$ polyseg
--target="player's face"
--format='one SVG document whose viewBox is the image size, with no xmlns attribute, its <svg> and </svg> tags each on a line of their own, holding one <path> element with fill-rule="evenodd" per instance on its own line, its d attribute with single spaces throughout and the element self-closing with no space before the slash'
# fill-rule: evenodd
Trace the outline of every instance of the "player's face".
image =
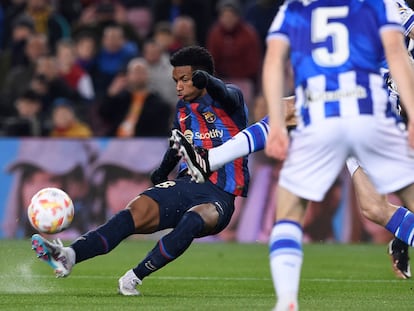
<svg viewBox="0 0 414 311">
<path fill-rule="evenodd" d="M 174 68 L 172 74 L 174 80 L 176 84 L 176 90 L 178 98 L 185 101 L 189 102 L 203 95 L 206 89 L 202 90 L 197 88 L 193 85 L 192 78 L 192 70 L 191 66 L 178 66 Z"/>
</svg>

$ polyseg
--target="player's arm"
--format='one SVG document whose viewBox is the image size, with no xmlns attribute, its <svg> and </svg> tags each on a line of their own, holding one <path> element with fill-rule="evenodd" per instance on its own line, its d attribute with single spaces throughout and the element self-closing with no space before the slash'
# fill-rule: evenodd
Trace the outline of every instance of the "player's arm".
<svg viewBox="0 0 414 311">
<path fill-rule="evenodd" d="M 181 158 L 182 157 L 178 155 L 178 150 L 170 147 L 171 148 L 168 148 L 164 155 L 162 160 L 160 166 L 151 173 L 151 180 L 154 185 L 161 183 L 167 180 L 168 180 L 168 176 L 172 170 L 176 167 Z"/>
<path fill-rule="evenodd" d="M 193 85 L 199 89 L 205 88 L 210 96 L 214 99 L 221 103 L 221 104 L 226 111 L 231 112 L 235 110 L 240 107 L 243 103 L 239 98 L 240 94 L 236 89 L 229 87 L 221 80 L 211 75 L 204 71 L 200 70 L 195 70 L 192 77 Z"/>
<path fill-rule="evenodd" d="M 404 106 L 404 110 L 406 111 L 408 118 L 408 123 L 409 143 L 412 148 L 414 148 L 414 91 L 412 87 L 414 84 L 414 70 L 405 47 L 402 33 L 397 30 L 392 29 L 388 29 L 381 32 L 381 36 L 383 43 L 386 57 L 391 74 L 396 84 Z"/>
<path fill-rule="evenodd" d="M 286 128 L 285 115 L 285 107 L 282 100 L 285 86 L 284 86 L 286 66 L 288 60 L 289 44 L 287 40 L 278 38 L 269 39 L 264 61 L 262 81 L 263 81 L 263 93 L 268 107 L 270 131 L 266 147 L 266 151 L 267 155 L 283 161 L 286 156 L 289 141 Z"/>
</svg>

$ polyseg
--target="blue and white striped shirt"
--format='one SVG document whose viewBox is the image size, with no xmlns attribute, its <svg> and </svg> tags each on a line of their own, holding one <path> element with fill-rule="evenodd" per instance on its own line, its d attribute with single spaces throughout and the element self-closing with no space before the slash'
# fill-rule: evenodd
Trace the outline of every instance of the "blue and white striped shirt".
<svg viewBox="0 0 414 311">
<path fill-rule="evenodd" d="M 363 114 L 382 115 L 389 115 L 393 114 L 388 97 L 387 88 L 380 70 L 384 54 L 380 33 L 387 28 L 392 28 L 403 31 L 400 18 L 394 0 L 288 0 L 280 9 L 269 30 L 267 41 L 276 38 L 288 41 L 290 48 L 290 54 L 295 80 L 296 106 L 298 113 L 298 126 L 305 126 L 328 117 L 345 117 Z"/>
</svg>

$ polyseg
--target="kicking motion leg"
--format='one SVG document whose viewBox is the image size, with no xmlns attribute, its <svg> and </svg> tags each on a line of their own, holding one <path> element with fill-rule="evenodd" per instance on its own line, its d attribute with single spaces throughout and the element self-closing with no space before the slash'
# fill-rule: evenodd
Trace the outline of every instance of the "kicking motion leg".
<svg viewBox="0 0 414 311">
<path fill-rule="evenodd" d="M 72 268 L 75 264 L 94 257 L 100 255 L 106 254 L 112 250 L 124 239 L 135 233 L 153 233 L 157 229 L 159 221 L 159 211 L 157 203 L 149 197 L 142 195 L 131 201 L 128 207 L 115 215 L 104 224 L 97 228 L 86 233 L 78 238 L 68 247 L 64 247 L 60 241 L 49 241 L 40 235 L 36 234 L 32 236 L 32 247 L 38 258 L 44 261 L 52 267 L 57 277 L 67 277 L 71 272 Z"/>
<path fill-rule="evenodd" d="M 195 147 L 188 141 L 182 133 L 177 130 L 173 131 L 171 139 L 174 144 L 174 148 L 178 149 L 180 153 L 184 158 L 188 165 L 189 173 L 196 182 L 204 182 L 215 171 L 224 165 L 236 159 L 264 149 L 269 131 L 269 117 L 265 116 L 263 119 L 251 125 L 235 135 L 232 139 L 217 147 L 208 150 L 203 148 Z M 285 114 L 285 119 L 288 129 L 296 127 L 295 108 L 295 96 L 289 96 L 283 98 Z"/>
<path fill-rule="evenodd" d="M 38 257 L 50 265 L 54 269 L 56 277 L 67 277 L 71 272 L 72 268 L 75 264 L 98 255 L 106 254 L 116 247 L 121 241 L 135 232 L 135 226 L 130 211 L 126 209 L 113 216 L 108 222 L 94 230 L 88 232 L 80 237 L 72 243 L 70 247 L 63 247 L 62 241 L 58 240 L 51 242 L 47 240 L 38 234 L 32 235 L 32 247 Z"/>
<path fill-rule="evenodd" d="M 385 195 L 380 195 L 375 189 L 368 177 L 358 163 L 354 158 L 347 159 L 347 166 L 352 178 L 353 183 L 357 196 L 360 209 L 363 216 L 376 223 L 383 226 L 389 231 L 397 237 L 388 244 L 387 252 L 390 256 L 393 266 L 394 273 L 399 278 L 406 279 L 411 277 L 411 272 L 408 254 L 408 245 L 414 246 L 412 237 L 414 226 L 414 214 L 405 208 L 394 205 L 388 202 Z"/>
<path fill-rule="evenodd" d="M 171 139 L 174 143 L 179 152 L 184 158 L 188 165 L 189 173 L 196 182 L 205 182 L 212 173 L 224 165 L 236 159 L 264 149 L 268 133 L 268 116 L 257 122 L 235 135 L 232 139 L 217 147 L 208 150 L 203 148 L 194 147 L 185 137 L 182 133 L 177 130 L 173 130 Z"/>
</svg>

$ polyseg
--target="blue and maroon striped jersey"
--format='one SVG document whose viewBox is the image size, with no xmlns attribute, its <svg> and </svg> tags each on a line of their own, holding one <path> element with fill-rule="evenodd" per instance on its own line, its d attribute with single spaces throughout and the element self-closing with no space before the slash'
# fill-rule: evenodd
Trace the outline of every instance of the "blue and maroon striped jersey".
<svg viewBox="0 0 414 311">
<path fill-rule="evenodd" d="M 233 109 L 225 109 L 223 104 L 214 99 L 208 94 L 191 102 L 186 102 L 182 100 L 178 101 L 176 109 L 176 115 L 173 127 L 180 130 L 190 142 L 197 146 L 209 149 L 221 145 L 246 127 L 248 123 L 248 115 L 246 106 L 241 91 L 233 85 L 226 86 L 233 92 L 238 92 L 238 97 L 239 102 L 232 105 Z M 246 196 L 249 182 L 249 175 L 246 156 L 235 160 L 227 164 L 211 175 L 210 181 L 225 191 L 238 196 Z M 181 162 L 180 171 L 186 168 L 186 164 Z"/>
</svg>

